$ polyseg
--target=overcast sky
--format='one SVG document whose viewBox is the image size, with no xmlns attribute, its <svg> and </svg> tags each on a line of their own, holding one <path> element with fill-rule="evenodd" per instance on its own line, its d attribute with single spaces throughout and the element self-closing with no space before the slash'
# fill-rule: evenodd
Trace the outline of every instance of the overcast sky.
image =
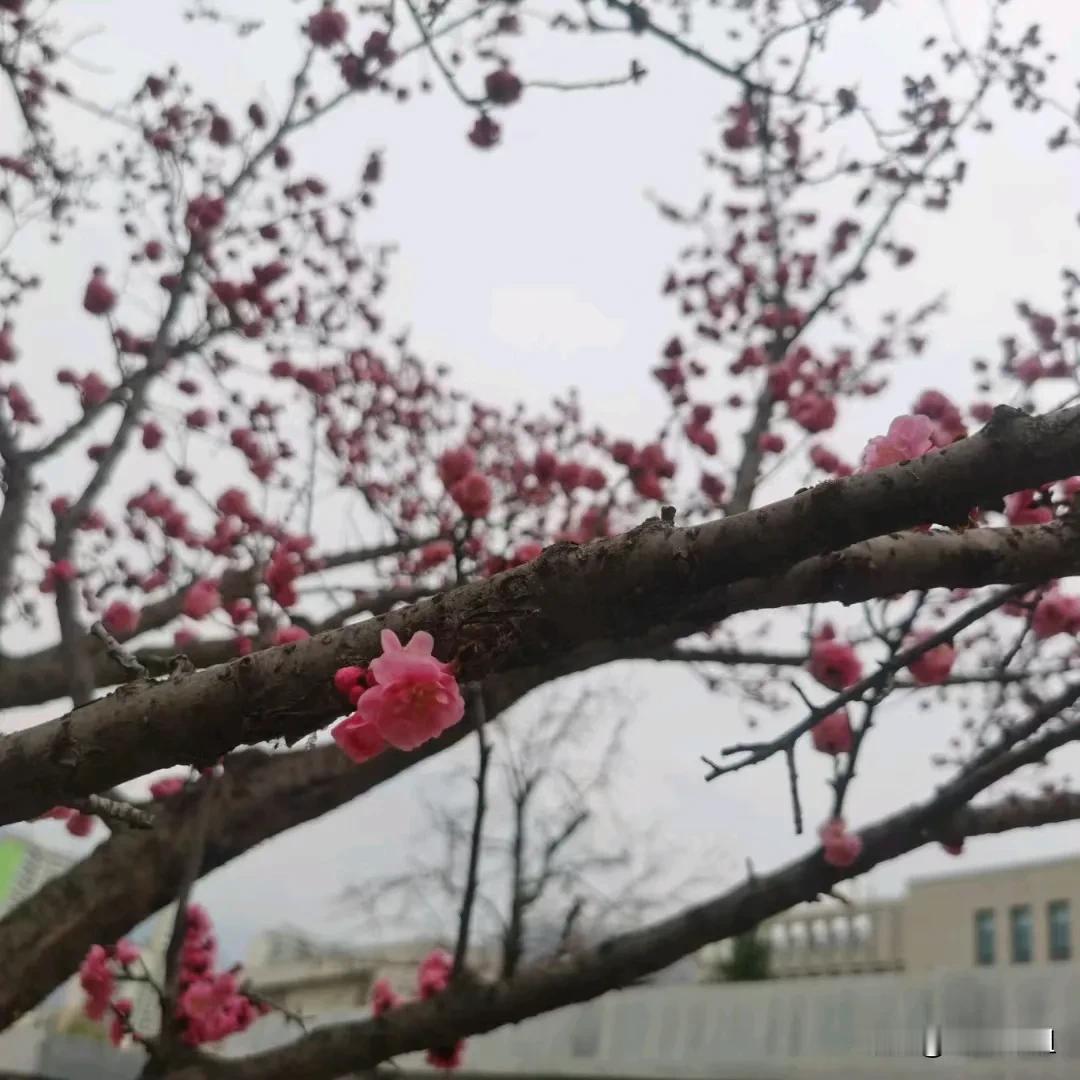
<svg viewBox="0 0 1080 1080">
<path fill-rule="evenodd" d="M 521 106 L 506 112 L 504 146 L 494 153 L 478 153 L 463 138 L 472 118 L 444 89 L 404 107 L 370 101 L 315 129 L 302 145 L 311 169 L 347 182 L 371 147 L 386 147 L 386 174 L 377 211 L 363 223 L 374 239 L 398 242 L 387 314 L 414 327 L 413 342 L 426 360 L 450 363 L 461 386 L 496 403 L 540 403 L 576 384 L 589 419 L 632 436 L 650 434 L 664 414 L 664 401 L 648 372 L 666 338 L 682 328 L 659 287 L 686 235 L 659 217 L 646 192 L 691 205 L 711 182 L 701 167 L 701 149 L 716 144 L 715 115 L 731 98 L 728 84 L 646 41 L 579 40 L 533 32 L 516 50 L 523 74 L 536 78 L 601 77 L 622 73 L 630 55 L 643 60 L 651 75 L 639 86 L 579 95 L 530 88 Z M 1044 153 L 1051 120 L 1020 121 L 996 103 L 1001 127 L 972 146 L 972 177 L 948 215 L 908 214 L 904 226 L 920 251 L 914 272 L 876 275 L 855 304 L 863 326 L 873 330 L 875 313 L 892 307 L 908 312 L 947 289 L 949 311 L 933 324 L 933 344 L 923 358 L 895 370 L 893 391 L 850 412 L 830 442 L 849 457 L 929 384 L 970 400 L 970 359 L 994 354 L 998 335 L 1016 330 L 1013 302 L 1024 297 L 1053 310 L 1058 301 L 1058 274 L 1077 252 L 1078 156 Z M 602 674 L 637 695 L 629 762 L 620 780 L 628 815 L 668 832 L 677 851 L 710 853 L 719 883 L 735 880 L 749 855 L 761 871 L 807 849 L 810 839 L 793 837 L 781 763 L 705 785 L 698 757 L 745 733 L 740 708 L 675 668 L 625 663 Z M 449 766 L 445 754 L 358 801 L 258 849 L 211 876 L 198 889 L 237 952 L 259 928 L 290 922 L 328 938 L 346 933 L 347 924 L 330 902 L 346 883 L 395 868 L 402 844 L 424 826 L 419 793 Z M 182 5 L 112 0 L 70 7 L 74 25 L 102 27 L 78 52 L 104 69 L 81 83 L 104 101 L 175 59 L 205 97 L 239 107 L 266 92 L 278 99 L 300 51 L 296 27 L 308 4 L 228 3 L 238 13 L 282 10 L 244 45 L 204 26 L 193 30 L 176 16 Z M 939 709 L 923 712 L 899 694 L 885 708 L 848 814 L 856 826 L 928 792 L 936 777 L 926 759 L 941 744 L 953 714 Z M 888 4 L 874 20 L 840 20 L 832 49 L 836 83 L 858 84 L 865 99 L 891 98 L 897 75 L 939 10 L 931 0 Z M 89 266 L 117 248 L 105 227 L 81 249 L 51 260 L 37 349 L 73 352 L 87 329 L 81 311 L 47 296 L 78 294 Z M 1080 824 L 969 842 L 964 868 L 1076 850 Z M 934 848 L 876 870 L 850 891 L 871 896 L 895 893 L 909 876 L 958 867 Z M 1059 0 L 1026 0 L 1021 18 L 1044 21 L 1063 52 L 1080 41 L 1080 14 Z M 808 823 L 824 817 L 826 763 L 804 753 L 803 782 Z M 77 850 L 58 824 L 33 826 L 41 841 Z M 48 395 L 53 366 L 27 378 Z M 729 448 L 737 442 L 738 425 L 717 433 Z M 51 707 L 13 721 L 56 715 Z M 64 123 L 85 126 L 85 118 L 70 113 Z M 715 29 L 709 47 L 727 47 Z M 837 206 L 823 189 L 819 206 Z M 983 5 L 958 3 L 965 14 Z"/>
</svg>

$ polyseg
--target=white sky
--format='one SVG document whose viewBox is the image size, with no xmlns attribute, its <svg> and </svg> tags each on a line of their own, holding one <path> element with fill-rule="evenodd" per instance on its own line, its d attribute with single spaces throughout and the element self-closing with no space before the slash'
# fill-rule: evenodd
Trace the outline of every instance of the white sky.
<svg viewBox="0 0 1080 1080">
<path fill-rule="evenodd" d="M 413 343 L 424 358 L 451 364 L 462 387 L 491 401 L 540 403 L 572 384 L 579 386 L 587 417 L 629 435 L 647 435 L 664 415 L 664 400 L 648 372 L 667 336 L 683 328 L 659 287 L 687 235 L 660 218 L 645 192 L 691 205 L 711 181 L 700 165 L 700 150 L 716 141 L 714 118 L 730 100 L 730 85 L 649 42 L 547 36 L 537 28 L 514 49 L 526 78 L 597 77 L 621 73 L 630 55 L 642 59 L 651 74 L 639 87 L 571 95 L 535 89 L 505 115 L 504 147 L 480 154 L 464 140 L 471 118 L 445 89 L 403 107 L 372 99 L 314 130 L 301 147 L 313 171 L 349 180 L 371 147 L 386 147 L 386 175 L 376 212 L 364 221 L 373 239 L 398 242 L 387 314 L 414 327 Z M 880 309 L 910 310 L 948 289 L 949 313 L 934 322 L 932 344 L 923 358 L 896 370 L 892 392 L 849 411 L 829 442 L 850 458 L 926 385 L 969 399 L 971 357 L 996 355 L 997 336 L 1017 329 L 1012 308 L 1018 298 L 1055 310 L 1059 271 L 1078 251 L 1076 153 L 1046 154 L 1050 118 L 1018 119 L 996 102 L 999 131 L 972 143 L 972 177 L 947 215 L 908 212 L 904 228 L 920 252 L 907 274 L 882 271 L 861 293 L 855 310 L 871 333 Z M 697 757 L 745 733 L 738 709 L 674 668 L 634 664 L 604 674 L 636 689 L 639 703 L 624 783 L 627 806 L 668 831 L 678 851 L 724 851 L 717 877 L 731 881 L 749 854 L 760 871 L 807 849 L 809 840 L 793 837 L 781 763 L 705 785 Z M 394 869 L 401 844 L 424 824 L 417 793 L 448 765 L 444 755 L 351 805 L 263 846 L 211 877 L 199 890 L 235 950 L 260 927 L 292 922 L 329 937 L 341 931 L 328 903 L 347 882 Z M 193 30 L 176 16 L 182 6 L 115 0 L 70 6 L 69 25 L 102 27 L 78 52 L 107 70 L 82 77 L 84 90 L 102 101 L 131 87 L 141 74 L 177 60 L 200 93 L 229 105 L 234 116 L 258 93 L 278 98 L 298 53 L 297 24 L 311 5 L 280 5 L 280 16 L 245 44 L 203 26 Z M 899 698 L 884 711 L 848 815 L 856 826 L 926 793 L 935 779 L 926 759 L 953 714 L 918 711 Z M 865 99 L 888 95 L 939 8 L 930 0 L 891 4 L 873 19 L 840 22 L 829 61 L 832 83 L 858 84 Z M 40 356 L 70 356 L 83 346 L 87 323 L 75 303 L 89 267 L 117 248 L 106 226 L 47 262 L 49 285 L 23 341 Z M 1080 824 L 970 842 L 965 867 L 1075 850 Z M 874 872 L 853 890 L 877 895 L 897 891 L 907 877 L 957 865 L 931 848 Z M 1063 53 L 1080 41 L 1080 13 L 1060 0 L 1027 0 L 1020 17 L 1044 22 Z M 802 771 L 808 824 L 825 816 L 825 764 L 805 753 Z M 54 361 L 20 377 L 49 397 Z M 67 842 L 60 825 L 34 826 L 43 842 Z M 740 427 L 720 424 L 721 444 L 733 449 Z M 267 4 L 229 2 L 231 12 L 264 12 Z M 88 124 L 81 114 L 69 115 L 73 133 Z M 723 37 L 713 32 L 709 47 L 723 51 Z M 823 190 L 820 208 L 839 205 Z"/>
</svg>

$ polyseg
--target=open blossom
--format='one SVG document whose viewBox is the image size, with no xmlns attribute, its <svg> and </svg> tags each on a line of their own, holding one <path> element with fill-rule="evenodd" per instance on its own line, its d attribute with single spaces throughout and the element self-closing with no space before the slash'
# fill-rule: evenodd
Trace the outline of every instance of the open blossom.
<svg viewBox="0 0 1080 1080">
<path fill-rule="evenodd" d="M 845 689 L 858 681 L 862 674 L 861 664 L 852 645 L 820 634 L 812 642 L 808 668 L 812 676 L 824 685 L 835 690 Z"/>
<path fill-rule="evenodd" d="M 914 680 L 921 685 L 937 685 L 945 682 L 950 674 L 956 658 L 956 650 L 951 643 L 944 643 L 927 651 L 907 666 Z M 908 646 L 913 646 L 928 637 L 928 633 L 923 632 L 915 635 L 907 642 Z"/>
<path fill-rule="evenodd" d="M 1062 593 L 1056 586 L 1046 592 L 1035 608 L 1032 618 L 1032 629 L 1036 639 L 1043 640 L 1061 633 L 1075 634 L 1080 633 L 1080 596 Z"/>
<path fill-rule="evenodd" d="M 870 440 L 863 452 L 860 471 L 867 472 L 922 456 L 934 448 L 933 435 L 934 425 L 928 417 L 921 415 L 896 417 L 891 423 L 886 435 L 876 437 Z"/>
<path fill-rule="evenodd" d="M 811 736 L 814 747 L 819 751 L 832 755 L 850 752 L 853 740 L 853 734 L 848 714 L 845 708 L 834 712 L 825 717 L 811 729 Z"/>
<path fill-rule="evenodd" d="M 383 749 L 386 743 L 401 750 L 413 750 L 460 721 L 464 713 L 464 702 L 456 679 L 449 666 L 431 655 L 435 640 L 425 631 L 416 631 L 405 647 L 393 631 L 384 630 L 381 635 L 383 654 L 371 662 L 368 679 L 375 683 L 361 693 L 355 713 L 336 726 L 331 733 L 338 745 L 356 761 L 366 760 Z"/>
<path fill-rule="evenodd" d="M 825 860 L 829 865 L 839 868 L 849 867 L 857 860 L 862 851 L 863 843 L 857 834 L 849 833 L 842 818 L 833 818 L 818 829 Z"/>
<path fill-rule="evenodd" d="M 201 619 L 216 609 L 221 605 L 222 599 L 215 582 L 207 580 L 201 580 L 192 585 L 185 594 L 183 605 L 183 613 L 193 619 Z"/>
</svg>

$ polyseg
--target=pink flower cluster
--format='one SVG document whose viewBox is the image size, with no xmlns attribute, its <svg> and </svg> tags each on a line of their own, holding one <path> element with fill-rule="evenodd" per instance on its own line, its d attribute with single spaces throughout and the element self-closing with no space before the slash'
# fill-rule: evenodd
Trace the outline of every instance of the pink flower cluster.
<svg viewBox="0 0 1080 1080">
<path fill-rule="evenodd" d="M 1056 585 L 1046 592 L 1035 608 L 1032 618 L 1032 630 L 1036 639 L 1043 640 L 1061 633 L 1074 635 L 1080 632 L 1080 596 L 1065 594 Z"/>
<path fill-rule="evenodd" d="M 837 868 L 848 868 L 858 859 L 863 847 L 861 838 L 856 834 L 848 832 L 843 818 L 833 818 L 819 828 L 819 836 L 821 840 L 826 863 Z"/>
<path fill-rule="evenodd" d="M 336 689 L 355 706 L 355 711 L 332 729 L 331 734 L 342 750 L 358 763 L 368 760 L 389 746 L 403 750 L 413 750 L 460 721 L 464 714 L 464 703 L 458 683 L 449 664 L 441 662 L 432 655 L 434 640 L 427 631 L 416 631 L 405 647 L 393 631 L 384 630 L 380 636 L 384 654 L 372 661 L 369 670 L 353 666 L 339 669 L 334 679 Z"/>
<path fill-rule="evenodd" d="M 236 970 L 215 973 L 216 945 L 209 916 L 200 905 L 191 904 L 187 906 L 185 934 L 180 955 L 179 994 L 176 1006 L 176 1016 L 181 1022 L 181 1038 L 189 1045 L 195 1046 L 220 1040 L 231 1034 L 246 1030 L 258 1017 L 269 1011 L 269 1006 L 255 1003 L 239 990 Z"/>
<path fill-rule="evenodd" d="M 933 434 L 935 424 L 925 415 L 908 415 L 897 417 L 891 422 L 887 434 L 870 440 L 863 452 L 860 471 L 867 472 L 917 458 L 934 449 Z"/>
<path fill-rule="evenodd" d="M 128 1031 L 127 1019 L 132 1012 L 132 1002 L 127 998 L 114 999 L 118 978 L 124 978 L 139 956 L 139 950 L 124 938 L 111 948 L 96 945 L 92 945 L 79 969 L 79 982 L 86 995 L 84 1006 L 85 1015 L 92 1020 L 102 1020 L 111 1007 L 114 1013 L 108 1036 L 114 1045 L 119 1045 Z"/>
<path fill-rule="evenodd" d="M 862 677 L 862 667 L 854 648 L 851 644 L 837 640 L 833 628 L 827 623 L 812 640 L 808 667 L 811 675 L 828 688 L 835 690 L 842 690 L 856 683 Z"/>
<path fill-rule="evenodd" d="M 956 649 L 951 643 L 944 643 L 927 651 L 907 666 L 915 682 L 921 685 L 940 685 L 948 679 L 956 659 Z M 931 635 L 927 632 L 920 632 L 913 635 L 906 644 L 910 647 L 918 644 Z"/>
<path fill-rule="evenodd" d="M 444 950 L 436 949 L 423 960 L 418 969 L 418 997 L 422 1000 L 427 1000 L 443 992 L 449 984 L 452 971 L 452 957 Z M 466 1042 L 462 1039 L 449 1046 L 432 1048 L 427 1051 L 427 1062 L 434 1067 L 449 1070 L 457 1069 L 462 1063 Z M 372 989 L 372 1008 L 374 1016 L 379 1017 L 401 1004 L 403 1000 L 384 978 L 375 982 Z"/>
<path fill-rule="evenodd" d="M 269 1011 L 269 1006 L 254 1003 L 238 989 L 237 970 L 220 973 L 213 972 L 216 945 L 209 916 L 199 905 L 189 905 L 185 911 L 186 929 L 180 955 L 179 990 L 175 1016 L 181 1021 L 181 1039 L 193 1046 L 216 1041 L 249 1027 L 257 1017 Z M 117 1045 L 130 1030 L 131 1001 L 125 998 L 115 999 L 118 981 L 132 978 L 131 966 L 140 958 L 138 948 L 123 939 L 111 948 L 93 944 L 79 969 L 79 982 L 86 995 L 84 1010 L 89 1019 L 102 1020 L 111 1007 L 113 1014 L 109 1038 Z"/>
<path fill-rule="evenodd" d="M 441 455 L 438 462 L 439 477 L 462 513 L 471 518 L 484 518 L 490 512 L 493 501 L 493 492 L 490 482 L 485 475 L 476 469 L 476 457 L 472 449 L 466 446 L 455 450 L 448 450 Z"/>
</svg>

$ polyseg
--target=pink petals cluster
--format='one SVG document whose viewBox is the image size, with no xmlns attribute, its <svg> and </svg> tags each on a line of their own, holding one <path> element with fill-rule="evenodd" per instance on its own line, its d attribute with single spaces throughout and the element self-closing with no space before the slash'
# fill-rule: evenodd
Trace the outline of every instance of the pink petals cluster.
<svg viewBox="0 0 1080 1080">
<path fill-rule="evenodd" d="M 814 748 L 819 751 L 834 756 L 841 753 L 850 753 L 853 742 L 853 732 L 846 709 L 840 709 L 828 715 L 811 728 L 811 737 Z"/>
<path fill-rule="evenodd" d="M 909 665 L 908 668 L 915 682 L 921 685 L 940 685 L 948 679 L 956 659 L 956 649 L 951 643 L 944 643 L 927 651 Z M 906 644 L 910 647 L 918 644 L 930 636 L 929 632 L 920 632 L 913 635 Z"/>
<path fill-rule="evenodd" d="M 860 471 L 867 472 L 917 458 L 934 449 L 933 434 L 935 424 L 925 415 L 906 415 L 897 417 L 891 422 L 887 434 L 870 440 L 863 452 Z"/>
<path fill-rule="evenodd" d="M 84 1007 L 85 1015 L 92 1020 L 102 1020 L 111 1008 L 113 1012 L 109 1033 L 110 1041 L 115 1045 L 119 1045 L 128 1031 L 127 1020 L 132 1010 L 132 1001 L 126 998 L 115 999 L 118 978 L 122 979 L 129 975 L 130 968 L 139 958 L 139 950 L 125 939 L 121 939 L 115 946 L 108 948 L 96 944 L 91 947 L 79 968 L 79 982 L 86 996 Z"/>
<path fill-rule="evenodd" d="M 334 727 L 330 733 L 343 751 L 355 761 L 362 762 L 374 757 L 389 745 L 401 750 L 413 750 L 460 721 L 464 713 L 464 701 L 450 664 L 441 662 L 432 655 L 435 640 L 425 631 L 416 631 L 404 647 L 394 631 L 384 630 L 381 635 L 383 654 L 374 660 L 367 671 L 360 667 L 346 667 L 338 670 L 334 679 L 336 689 L 357 707 L 353 713 Z"/>
<path fill-rule="evenodd" d="M 844 820 L 840 818 L 833 818 L 819 828 L 819 835 L 822 844 L 825 862 L 831 866 L 838 868 L 849 868 L 858 858 L 862 851 L 863 845 L 861 838 L 856 834 L 848 832 Z"/>
<path fill-rule="evenodd" d="M 827 623 L 812 640 L 808 668 L 811 675 L 828 688 L 835 690 L 842 690 L 856 683 L 862 677 L 862 667 L 854 648 L 851 644 L 837 640 L 834 631 Z"/>
<path fill-rule="evenodd" d="M 200 905 L 191 904 L 187 906 L 185 934 L 180 955 L 179 994 L 176 1006 L 176 1015 L 181 1024 L 180 1034 L 183 1041 L 192 1046 L 218 1041 L 232 1034 L 246 1030 L 258 1017 L 269 1011 L 269 1006 L 255 1003 L 239 990 L 236 970 L 215 973 L 216 945 L 209 916 Z"/>
<path fill-rule="evenodd" d="M 452 957 L 444 950 L 438 949 L 431 952 L 421 963 L 418 969 L 418 997 L 422 1000 L 427 1000 L 443 992 L 448 987 L 452 972 Z M 427 1062 L 434 1067 L 449 1070 L 457 1069 L 462 1063 L 466 1042 L 462 1039 L 449 1046 L 432 1048 L 427 1051 Z M 394 991 L 387 980 L 381 979 L 375 982 L 372 989 L 372 1009 L 374 1016 L 379 1017 L 401 1004 L 403 999 Z"/>
<path fill-rule="evenodd" d="M 269 1011 L 269 1006 L 255 1003 L 239 990 L 236 969 L 226 972 L 214 972 L 213 967 L 216 954 L 216 945 L 209 916 L 199 905 L 189 905 L 185 910 L 186 928 L 180 955 L 176 1013 L 183 1041 L 192 1046 L 216 1041 L 249 1027 L 257 1017 Z M 116 998 L 118 983 L 144 975 L 131 969 L 140 956 L 138 948 L 122 939 L 113 948 L 92 945 L 79 969 L 79 982 L 86 995 L 83 1012 L 92 1020 L 102 1020 L 111 1009 L 113 1016 L 109 1034 L 113 1044 L 119 1044 L 130 1031 L 132 1001 L 126 998 Z"/>
<path fill-rule="evenodd" d="M 448 450 L 440 456 L 437 467 L 440 479 L 463 514 L 471 518 L 482 518 L 487 516 L 491 509 L 493 501 L 493 492 L 490 482 L 485 475 L 477 470 L 475 453 L 467 445 L 454 450 Z"/>
<path fill-rule="evenodd" d="M 1037 605 L 1032 616 L 1032 632 L 1037 639 L 1043 640 L 1061 633 L 1074 635 L 1080 632 L 1080 596 L 1065 594 L 1056 585 L 1045 593 Z"/>
</svg>

